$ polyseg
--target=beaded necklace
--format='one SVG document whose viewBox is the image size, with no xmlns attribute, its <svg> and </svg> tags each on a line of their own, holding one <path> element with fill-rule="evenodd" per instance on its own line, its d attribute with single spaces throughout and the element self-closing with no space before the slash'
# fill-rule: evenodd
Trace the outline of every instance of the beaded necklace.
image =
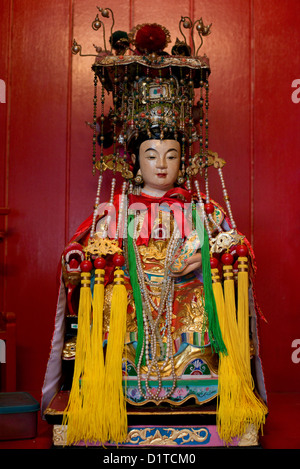
<svg viewBox="0 0 300 469">
<path fill-rule="evenodd" d="M 144 340 L 137 366 L 139 391 L 145 398 L 150 397 L 159 403 L 172 395 L 176 386 L 176 377 L 173 353 L 172 330 L 172 322 L 174 291 L 174 278 L 169 276 L 169 266 L 181 240 L 178 228 L 174 228 L 172 235 L 168 244 L 164 265 L 164 276 L 161 285 L 161 293 L 153 292 L 152 287 L 158 287 L 158 283 L 149 281 L 143 269 L 141 258 L 136 244 L 138 220 L 136 218 L 134 229 L 134 238 L 133 243 L 136 260 L 138 278 L 142 296 L 143 306 Z M 159 397 L 162 387 L 162 379 L 161 375 L 164 369 L 169 362 L 171 366 L 172 387 L 163 398 Z M 147 372 L 145 376 L 145 381 L 146 393 L 143 391 L 141 382 L 142 380 L 141 365 L 144 354 L 146 360 Z M 164 347 L 159 327 L 161 318 L 163 317 L 165 312 L 166 347 Z M 150 387 L 151 375 L 157 376 L 158 386 L 154 391 Z M 160 297 L 158 306 L 152 299 L 151 296 Z M 155 320 L 152 313 L 153 309 L 156 313 Z M 157 352 L 158 347 L 160 352 Z"/>
</svg>

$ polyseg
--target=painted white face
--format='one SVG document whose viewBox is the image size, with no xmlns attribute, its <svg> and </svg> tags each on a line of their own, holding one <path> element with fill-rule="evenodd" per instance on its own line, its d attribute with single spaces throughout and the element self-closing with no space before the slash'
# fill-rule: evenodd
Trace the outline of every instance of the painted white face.
<svg viewBox="0 0 300 469">
<path fill-rule="evenodd" d="M 181 153 L 180 143 L 175 140 L 162 140 L 150 139 L 152 140 L 147 140 L 142 143 L 139 150 L 139 158 L 140 168 L 144 183 L 144 188 L 145 192 L 156 193 L 159 195 L 173 188 L 177 179 L 180 165 Z"/>
</svg>

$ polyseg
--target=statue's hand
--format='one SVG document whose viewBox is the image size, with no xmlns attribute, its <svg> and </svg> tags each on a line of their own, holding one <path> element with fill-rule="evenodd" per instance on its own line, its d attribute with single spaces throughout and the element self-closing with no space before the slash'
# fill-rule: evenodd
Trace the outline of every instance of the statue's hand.
<svg viewBox="0 0 300 469">
<path fill-rule="evenodd" d="M 202 258 L 201 253 L 197 253 L 187 258 L 185 262 L 186 266 L 181 272 L 177 274 L 171 273 L 170 274 L 171 277 L 180 277 L 189 273 L 193 271 L 201 268 L 202 262 Z"/>
</svg>

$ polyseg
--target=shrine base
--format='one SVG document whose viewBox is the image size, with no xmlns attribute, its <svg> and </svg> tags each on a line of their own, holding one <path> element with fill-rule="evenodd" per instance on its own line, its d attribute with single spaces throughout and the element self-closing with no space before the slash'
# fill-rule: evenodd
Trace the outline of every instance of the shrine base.
<svg viewBox="0 0 300 469">
<path fill-rule="evenodd" d="M 219 437 L 216 425 L 216 399 L 200 406 L 190 402 L 178 407 L 170 405 L 154 405 L 135 407 L 129 405 L 127 409 L 128 417 L 128 433 L 126 442 L 117 445 L 107 442 L 103 445 L 96 442 L 80 442 L 73 446 L 80 447 L 112 448 L 117 446 L 121 448 L 186 448 L 227 447 Z M 67 427 L 62 425 L 62 414 L 68 399 L 68 392 L 61 391 L 53 399 L 45 413 L 45 417 L 49 424 L 53 424 L 53 447 L 66 447 Z M 259 439 L 256 432 L 250 426 L 247 432 L 240 439 L 234 438 L 228 447 L 259 447 Z"/>
</svg>

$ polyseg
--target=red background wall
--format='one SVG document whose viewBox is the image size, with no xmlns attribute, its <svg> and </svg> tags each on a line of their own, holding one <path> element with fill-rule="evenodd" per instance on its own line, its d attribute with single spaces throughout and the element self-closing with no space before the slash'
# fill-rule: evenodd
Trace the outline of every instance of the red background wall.
<svg viewBox="0 0 300 469">
<path fill-rule="evenodd" d="M 17 389 L 30 392 L 39 399 L 52 334 L 56 301 L 56 272 L 61 252 L 74 230 L 92 212 L 97 182 L 91 171 L 91 131 L 84 123 L 92 120 L 93 75 L 90 68 L 93 59 L 70 55 L 70 47 L 73 37 L 82 45 L 84 53 L 94 53 L 93 43 L 101 46 L 101 33 L 93 31 L 90 26 L 97 12 L 95 3 L 82 0 L 58 0 L 54 2 L 37 2 L 33 0 L 1 0 L 0 5 L 0 78 L 6 82 L 6 103 L 0 103 L 0 207 L 11 209 L 8 215 L 0 214 L 0 230 L 6 230 L 6 240 L 0 244 L 0 310 L 15 312 L 17 319 Z M 116 29 L 129 29 L 140 22 L 157 22 L 169 28 L 173 41 L 177 38 L 179 18 L 186 15 L 196 19 L 202 16 L 205 23 L 213 23 L 211 35 L 206 38 L 202 51 L 211 58 L 210 148 L 227 161 L 224 172 L 236 222 L 239 228 L 253 242 L 258 268 L 256 288 L 258 300 L 268 323 L 259 322 L 261 350 L 268 392 L 299 392 L 300 363 L 292 362 L 292 342 L 300 337 L 300 324 L 298 287 L 299 223 L 298 208 L 299 194 L 300 104 L 292 102 L 292 81 L 300 77 L 299 40 L 300 0 L 204 0 L 200 2 L 184 0 L 170 2 L 129 0 L 111 0 L 106 3 L 115 13 Z M 216 189 L 213 196 L 222 203 L 220 190 Z"/>
</svg>

